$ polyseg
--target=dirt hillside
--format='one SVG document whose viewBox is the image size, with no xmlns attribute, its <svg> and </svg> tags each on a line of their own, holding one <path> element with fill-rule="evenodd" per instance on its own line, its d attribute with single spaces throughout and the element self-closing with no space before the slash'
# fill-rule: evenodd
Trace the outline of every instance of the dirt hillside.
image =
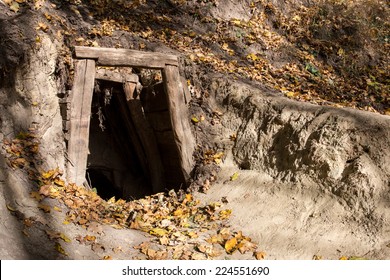
<svg viewBox="0 0 390 280">
<path fill-rule="evenodd" d="M 382 1 L 216 0 L 144 1 L 68 0 L 0 0 L 0 241 L 0 259 L 314 259 L 390 259 L 390 149 L 389 4 Z M 191 96 L 188 115 L 181 117 L 191 124 L 191 133 L 195 139 L 194 166 L 188 188 L 172 190 L 168 185 L 165 192 L 132 199 L 102 198 L 101 190 L 87 189 L 67 181 L 66 167 L 68 163 L 64 109 L 72 90 L 74 70 L 74 46 L 121 48 L 177 55 L 180 61 L 180 73 Z M 134 69 L 144 86 L 159 79 L 153 72 L 140 72 Z"/>
</svg>

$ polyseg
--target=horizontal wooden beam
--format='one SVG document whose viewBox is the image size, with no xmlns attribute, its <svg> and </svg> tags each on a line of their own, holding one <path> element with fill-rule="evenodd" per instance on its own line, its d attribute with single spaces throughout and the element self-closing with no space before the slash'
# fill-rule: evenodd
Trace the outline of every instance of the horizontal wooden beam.
<svg viewBox="0 0 390 280">
<path fill-rule="evenodd" d="M 134 83 L 138 83 L 139 79 L 138 75 L 134 74 L 127 74 L 115 72 L 111 70 L 105 69 L 97 69 L 95 79 L 110 81 L 121 83 L 129 82 Z"/>
<path fill-rule="evenodd" d="M 138 67 L 156 69 L 163 69 L 167 65 L 173 65 L 178 66 L 178 60 L 177 56 L 173 55 L 166 54 L 154 52 L 145 52 L 126 49 L 104 48 L 100 48 L 79 46 L 75 46 L 75 54 L 76 58 L 83 59 L 92 59 L 96 60 L 96 65 L 107 66 L 118 66 Z"/>
</svg>

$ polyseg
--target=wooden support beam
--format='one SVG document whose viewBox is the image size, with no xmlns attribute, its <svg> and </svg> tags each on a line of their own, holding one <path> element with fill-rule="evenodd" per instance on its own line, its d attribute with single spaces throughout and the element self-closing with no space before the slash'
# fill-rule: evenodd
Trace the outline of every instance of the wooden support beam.
<svg viewBox="0 0 390 280">
<path fill-rule="evenodd" d="M 195 146 L 195 142 L 190 129 L 188 110 L 185 103 L 184 90 L 177 66 L 167 65 L 162 71 L 165 89 L 167 96 L 167 100 L 175 143 L 176 143 L 180 160 L 182 170 L 184 178 L 188 180 L 193 167 L 193 153 Z"/>
<path fill-rule="evenodd" d="M 137 130 L 134 123 L 133 122 L 127 105 L 127 101 L 123 93 L 118 96 L 119 105 L 118 110 L 119 110 L 124 122 L 129 135 L 130 140 L 133 146 L 140 164 L 141 168 L 143 171 L 144 175 L 148 176 L 149 172 L 148 163 L 146 159 L 146 154 L 144 148 L 138 135 Z"/>
<path fill-rule="evenodd" d="M 141 102 L 138 96 L 134 96 L 134 84 L 127 82 L 124 85 L 124 90 L 127 102 L 128 107 L 130 112 L 131 118 L 134 124 L 144 149 L 148 166 L 150 178 L 153 190 L 153 192 L 160 192 L 164 190 L 164 169 L 161 160 L 160 155 L 154 133 L 152 128 L 146 119 L 143 110 Z"/>
<path fill-rule="evenodd" d="M 178 66 L 178 61 L 177 56 L 167 54 L 151 52 L 145 52 L 126 49 L 102 48 L 87 47 L 81 46 L 75 46 L 75 54 L 76 58 L 94 59 L 98 65 L 107 66 L 121 66 L 138 67 L 156 69 L 163 69 L 167 65 L 174 65 Z"/>
<path fill-rule="evenodd" d="M 69 158 L 68 169 L 68 180 L 77 184 L 78 185 L 83 185 L 85 181 L 85 175 L 87 164 L 89 137 L 89 133 L 91 110 L 91 106 L 93 94 L 95 77 L 95 60 L 87 59 L 75 61 L 75 69 L 74 82 L 72 90 L 71 105 L 70 128 L 70 132 L 68 144 L 68 154 Z"/>
<path fill-rule="evenodd" d="M 135 83 L 135 84 L 139 82 L 139 78 L 138 75 L 134 74 L 127 74 L 111 71 L 113 70 L 103 69 L 97 69 L 95 78 L 98 79 L 103 80 L 116 82 L 120 83 L 129 82 Z"/>
</svg>

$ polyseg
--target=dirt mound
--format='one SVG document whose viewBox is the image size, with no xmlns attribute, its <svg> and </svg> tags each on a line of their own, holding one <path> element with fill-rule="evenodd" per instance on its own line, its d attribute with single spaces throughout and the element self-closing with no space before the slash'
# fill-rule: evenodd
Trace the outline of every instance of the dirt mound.
<svg viewBox="0 0 390 280">
<path fill-rule="evenodd" d="M 390 147 L 388 141 L 390 134 L 390 117 L 383 116 L 346 109 L 336 109 L 295 102 L 275 95 L 263 89 L 238 83 L 232 83 L 222 79 L 216 79 L 211 86 L 210 94 L 215 97 L 224 113 L 220 123 L 224 128 L 218 141 L 222 139 L 229 144 L 225 146 L 228 156 L 221 169 L 217 183 L 203 199 L 214 199 L 219 196 L 226 196 L 235 214 L 234 221 L 258 238 L 258 242 L 265 245 L 272 258 L 310 258 L 317 254 L 327 258 L 337 258 L 342 254 L 364 256 L 370 258 L 388 258 L 390 254 L 388 233 L 390 228 L 389 203 L 390 184 L 389 169 Z M 237 179 L 232 180 L 233 173 Z"/>
</svg>

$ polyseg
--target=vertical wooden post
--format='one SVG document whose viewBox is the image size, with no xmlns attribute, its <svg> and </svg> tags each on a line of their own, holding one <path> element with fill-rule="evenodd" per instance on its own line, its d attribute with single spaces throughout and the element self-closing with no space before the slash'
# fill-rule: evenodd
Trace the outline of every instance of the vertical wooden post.
<svg viewBox="0 0 390 280">
<path fill-rule="evenodd" d="M 193 165 L 193 153 L 195 146 L 195 142 L 191 132 L 188 117 L 188 108 L 187 110 L 184 94 L 184 90 L 178 69 L 178 67 L 173 65 L 166 65 L 162 71 L 164 84 L 167 97 L 167 100 L 174 138 L 178 151 L 182 170 L 184 178 L 188 181 Z"/>
<path fill-rule="evenodd" d="M 68 169 L 68 180 L 77 184 L 77 185 L 81 185 L 85 182 L 85 178 L 88 154 L 89 134 L 91 111 L 91 106 L 94 88 L 95 72 L 95 61 L 93 60 L 85 59 L 76 61 L 75 70 L 74 82 L 72 90 L 71 105 L 70 130 L 70 137 L 68 143 L 68 154 L 69 158 Z"/>
<path fill-rule="evenodd" d="M 124 90 L 128 107 L 130 112 L 131 117 L 145 152 L 149 173 L 150 178 L 153 190 L 153 192 L 159 192 L 163 191 L 164 183 L 164 171 L 160 157 L 160 155 L 155 137 L 152 128 L 146 119 L 144 114 L 142 105 L 139 96 L 134 96 L 135 84 L 130 82 L 124 82 Z"/>
</svg>

